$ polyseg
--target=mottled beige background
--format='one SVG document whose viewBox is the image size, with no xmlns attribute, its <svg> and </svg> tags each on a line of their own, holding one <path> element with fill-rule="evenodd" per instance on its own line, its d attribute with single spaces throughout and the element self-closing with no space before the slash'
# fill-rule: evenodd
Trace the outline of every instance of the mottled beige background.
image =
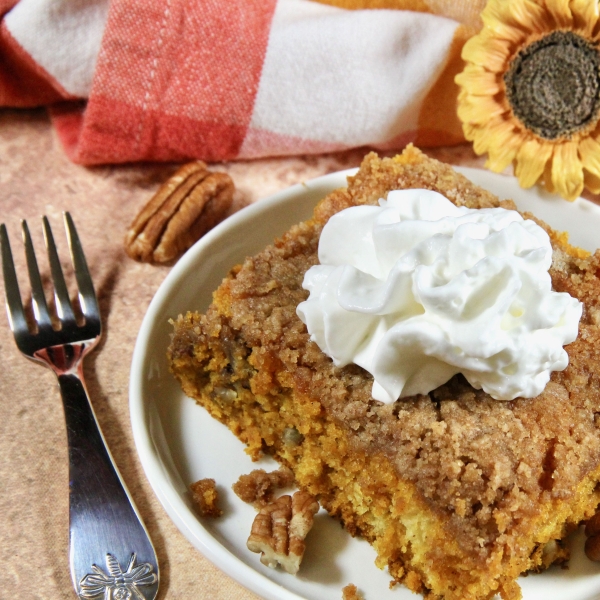
<svg viewBox="0 0 600 600">
<path fill-rule="evenodd" d="M 99 348 L 87 359 L 85 373 L 95 409 L 110 448 L 146 524 L 157 549 L 162 579 L 159 598 L 171 600 L 248 600 L 257 598 L 215 567 L 189 544 L 169 519 L 150 488 L 136 454 L 129 420 L 128 401 L 129 367 L 137 332 L 150 300 L 169 269 L 136 263 L 125 256 L 122 244 L 123 234 L 138 210 L 178 165 L 144 165 L 86 168 L 72 164 L 65 157 L 44 111 L 0 111 L 0 221 L 7 224 L 16 260 L 22 266 L 19 219 L 28 218 L 39 256 L 43 256 L 40 215 L 47 214 L 53 226 L 61 254 L 66 257 L 61 212 L 70 211 L 77 225 L 99 297 L 105 333 Z M 61 402 L 53 373 L 24 359 L 17 350 L 4 315 L 0 314 L 0 549 L 0 599 L 49 600 L 72 600 L 75 596 L 71 586 L 68 565 L 68 508 L 67 449 Z M 255 201 L 288 186 L 330 172 L 359 165 L 364 149 L 335 155 L 270 159 L 213 165 L 231 174 L 238 191 L 236 207 Z M 450 163 L 481 167 L 484 161 L 474 156 L 469 146 L 436 150 L 430 154 Z"/>
</svg>

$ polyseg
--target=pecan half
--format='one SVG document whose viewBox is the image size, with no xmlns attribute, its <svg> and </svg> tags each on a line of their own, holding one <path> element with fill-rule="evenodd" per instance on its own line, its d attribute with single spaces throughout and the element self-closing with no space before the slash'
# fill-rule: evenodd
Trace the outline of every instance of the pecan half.
<svg viewBox="0 0 600 600">
<path fill-rule="evenodd" d="M 305 551 L 304 539 L 313 525 L 314 517 L 320 506 L 315 498 L 306 492 L 300 491 L 294 494 L 293 498 L 288 495 L 281 496 L 260 510 L 253 523 L 250 535 L 247 542 L 248 549 L 253 552 L 261 553 L 261 562 L 267 566 L 275 568 L 279 565 L 287 572 L 291 574 L 297 573 Z"/>
<path fill-rule="evenodd" d="M 168 181 L 163 184 L 134 220 L 127 233 L 125 240 L 125 250 L 130 257 L 141 262 L 168 263 L 176 259 L 203 235 L 224 218 L 232 202 L 235 185 L 226 173 L 208 171 L 204 162 L 196 161 L 182 166 Z"/>
</svg>

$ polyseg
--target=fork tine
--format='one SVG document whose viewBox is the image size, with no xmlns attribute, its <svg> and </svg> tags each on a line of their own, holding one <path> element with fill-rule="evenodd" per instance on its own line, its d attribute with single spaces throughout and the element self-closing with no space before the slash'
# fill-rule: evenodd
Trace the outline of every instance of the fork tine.
<svg viewBox="0 0 600 600">
<path fill-rule="evenodd" d="M 27 224 L 24 219 L 22 223 L 23 237 L 27 264 L 32 294 L 33 303 L 36 320 L 39 327 L 52 326 L 37 262 L 33 245 Z"/>
<path fill-rule="evenodd" d="M 13 332 L 28 331 L 28 326 L 25 316 L 17 278 L 7 232 L 5 225 L 1 223 L 0 228 L 0 242 L 2 253 L 2 261 L 4 282 L 6 301 L 11 328 Z"/>
<path fill-rule="evenodd" d="M 99 310 L 96 296 L 86 260 L 74 223 L 69 213 L 65 211 L 64 216 L 69 242 L 76 280 L 78 285 L 83 314 L 87 317 L 94 317 L 99 318 Z"/>
<path fill-rule="evenodd" d="M 60 262 L 51 228 L 48 219 L 44 215 L 43 224 L 44 234 L 54 287 L 56 305 L 59 317 L 63 321 L 68 321 L 75 322 L 75 318 Z"/>
</svg>

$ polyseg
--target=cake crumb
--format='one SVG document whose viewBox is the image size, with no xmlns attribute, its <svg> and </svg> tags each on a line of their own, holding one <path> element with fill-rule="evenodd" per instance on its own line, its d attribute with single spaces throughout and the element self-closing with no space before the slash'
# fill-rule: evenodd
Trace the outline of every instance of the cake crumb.
<svg viewBox="0 0 600 600">
<path fill-rule="evenodd" d="M 233 484 L 232 489 L 240 499 L 258 509 L 263 508 L 272 501 L 274 492 L 277 489 L 286 487 L 290 485 L 294 482 L 294 476 L 292 470 L 282 465 L 278 470 L 268 473 L 261 469 L 257 469 L 246 475 L 241 475 L 237 482 Z"/>
<path fill-rule="evenodd" d="M 218 492 L 216 488 L 216 484 L 214 479 L 207 478 L 196 481 L 189 486 L 192 493 L 192 500 L 195 507 L 201 516 L 206 517 L 220 517 L 224 512 L 217 507 L 218 499 Z"/>
<path fill-rule="evenodd" d="M 342 595 L 342 600 L 364 600 L 363 595 L 359 592 L 357 588 L 354 584 L 350 583 L 342 589 L 343 597 Z"/>
</svg>

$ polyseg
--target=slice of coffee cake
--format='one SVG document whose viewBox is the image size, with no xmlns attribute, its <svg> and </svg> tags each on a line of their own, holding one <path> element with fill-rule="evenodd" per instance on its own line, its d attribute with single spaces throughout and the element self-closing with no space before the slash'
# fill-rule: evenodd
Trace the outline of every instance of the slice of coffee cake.
<svg viewBox="0 0 600 600">
<path fill-rule="evenodd" d="M 591 516 L 599 502 L 600 454 L 600 258 L 569 246 L 564 237 L 542 224 L 550 236 L 554 252 L 550 273 L 554 291 L 567 292 L 584 304 L 577 340 L 566 347 L 570 362 L 566 370 L 554 372 L 542 393 L 538 397 L 501 402 L 472 387 L 461 374 L 426 395 L 417 395 L 386 404 L 372 399 L 373 376 L 355 364 L 337 368 L 312 340 L 295 310 L 309 295 L 302 285 L 305 272 L 318 262 L 317 251 L 321 229 L 332 215 L 350 206 L 377 204 L 390 190 L 416 188 L 438 191 L 458 206 L 515 208 L 511 201 L 501 201 L 451 169 L 409 146 L 401 155 L 387 160 L 370 153 L 346 189 L 335 190 L 317 205 L 312 219 L 296 226 L 263 251 L 233 269 L 216 292 L 206 315 L 191 313 L 178 317 L 168 355 L 171 368 L 184 390 L 243 441 L 254 458 L 265 452 L 293 470 L 298 485 L 310 493 L 354 535 L 363 535 L 378 552 L 377 566 L 387 567 L 392 578 L 431 599 L 461 600 L 490 599 L 497 593 L 505 600 L 522 597 L 516 578 L 525 571 L 543 569 L 567 556 L 561 540 L 581 521 Z"/>
</svg>

